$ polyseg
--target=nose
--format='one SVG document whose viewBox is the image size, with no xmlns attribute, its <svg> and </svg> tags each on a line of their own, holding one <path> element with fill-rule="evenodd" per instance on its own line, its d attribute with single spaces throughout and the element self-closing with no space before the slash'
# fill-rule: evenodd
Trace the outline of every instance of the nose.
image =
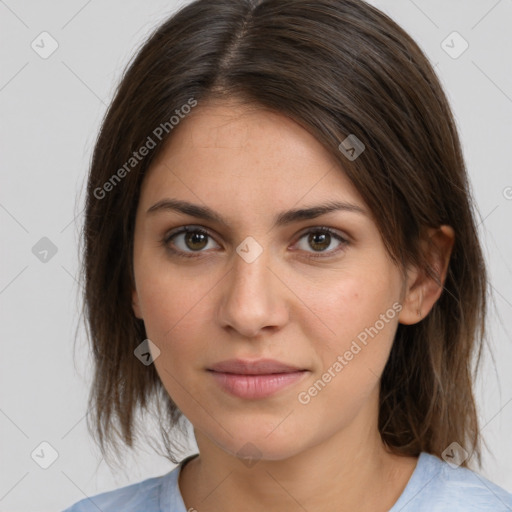
<svg viewBox="0 0 512 512">
<path fill-rule="evenodd" d="M 249 263 L 235 253 L 233 266 L 223 282 L 222 294 L 218 310 L 218 318 L 222 327 L 226 329 L 232 329 L 241 335 L 248 338 L 256 337 L 266 331 L 275 331 L 285 325 L 289 318 L 288 303 L 286 296 L 287 289 L 275 275 L 276 271 L 269 268 L 269 263 L 266 250 L 256 260 Z"/>
</svg>

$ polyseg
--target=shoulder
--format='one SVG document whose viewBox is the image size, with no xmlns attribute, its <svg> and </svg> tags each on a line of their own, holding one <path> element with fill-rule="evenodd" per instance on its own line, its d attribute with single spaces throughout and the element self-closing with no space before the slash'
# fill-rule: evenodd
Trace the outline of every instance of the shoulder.
<svg viewBox="0 0 512 512">
<path fill-rule="evenodd" d="M 470 512 L 512 512 L 512 494 L 473 471 L 463 467 L 453 467 L 436 456 L 423 452 L 418 461 L 417 467 L 403 493 L 390 512 L 428 511 L 433 512 L 455 512 L 459 511 Z"/>
<path fill-rule="evenodd" d="M 171 512 L 182 512 L 178 487 L 178 477 L 180 466 L 177 466 L 165 475 L 149 478 L 142 481 L 113 490 L 82 499 L 62 512 L 104 512 L 159 512 L 163 510 Z"/>
</svg>

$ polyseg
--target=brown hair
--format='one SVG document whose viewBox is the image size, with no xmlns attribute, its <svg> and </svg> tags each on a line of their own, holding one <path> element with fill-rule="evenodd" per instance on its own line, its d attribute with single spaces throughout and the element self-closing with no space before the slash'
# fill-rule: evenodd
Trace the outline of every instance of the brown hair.
<svg viewBox="0 0 512 512">
<path fill-rule="evenodd" d="M 88 180 L 84 233 L 84 311 L 96 369 L 89 399 L 93 421 L 87 423 L 103 454 L 120 439 L 132 448 L 136 436 L 136 412 L 147 412 L 155 403 L 166 456 L 175 463 L 176 433 L 182 415 L 163 387 L 153 365 L 145 366 L 134 356 L 134 350 L 146 337 L 143 322 L 133 315 L 131 299 L 133 284 L 132 256 L 135 214 L 143 176 L 172 132 L 170 119 L 182 105 L 218 98 L 235 98 L 276 111 L 297 121 L 328 149 L 341 165 L 374 215 L 385 246 L 401 270 L 408 264 L 419 265 L 435 277 L 423 256 L 419 243 L 426 227 L 452 226 L 455 230 L 455 241 L 443 292 L 426 318 L 414 325 L 400 324 L 381 380 L 379 428 L 383 441 L 396 453 L 415 456 L 424 451 L 439 455 L 455 440 L 481 462 L 478 423 L 472 387 L 485 335 L 487 275 L 475 225 L 471 195 L 457 131 L 445 94 L 427 58 L 409 36 L 386 15 L 360 0 L 196 0 L 173 15 L 150 36 L 128 67 L 107 112 L 95 146 Z M 351 162 L 337 147 L 351 133 L 367 147 L 359 157 Z M 136 151 L 147 143 L 149 136 L 155 144 L 145 157 L 130 161 Z"/>
</svg>

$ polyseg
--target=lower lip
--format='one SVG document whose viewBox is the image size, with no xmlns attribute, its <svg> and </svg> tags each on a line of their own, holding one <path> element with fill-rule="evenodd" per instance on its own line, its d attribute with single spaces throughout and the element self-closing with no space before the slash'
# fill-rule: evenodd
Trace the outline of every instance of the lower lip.
<svg viewBox="0 0 512 512">
<path fill-rule="evenodd" d="M 231 394 L 241 398 L 250 399 L 256 399 L 268 397 L 289 386 L 303 379 L 307 371 L 301 371 L 285 373 L 258 375 L 247 375 L 215 372 L 211 371 L 211 373 L 221 388 Z"/>
</svg>

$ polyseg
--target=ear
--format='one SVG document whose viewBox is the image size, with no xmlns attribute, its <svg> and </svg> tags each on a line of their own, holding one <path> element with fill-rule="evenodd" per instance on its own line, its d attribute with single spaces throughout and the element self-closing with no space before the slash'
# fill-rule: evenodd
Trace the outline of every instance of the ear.
<svg viewBox="0 0 512 512">
<path fill-rule="evenodd" d="M 136 289 L 133 289 L 132 294 L 132 306 L 135 317 L 139 319 L 143 319 L 141 310 L 139 302 L 139 298 Z"/>
<path fill-rule="evenodd" d="M 455 238 L 455 234 L 452 227 L 445 225 L 436 228 L 428 228 L 426 237 L 421 242 L 422 250 L 434 275 L 429 275 L 425 270 L 414 267 L 407 271 L 407 281 L 405 285 L 405 294 L 402 305 L 403 307 L 398 318 L 400 323 L 408 325 L 414 324 L 422 320 L 430 311 L 442 293 L 451 254 Z"/>
</svg>

